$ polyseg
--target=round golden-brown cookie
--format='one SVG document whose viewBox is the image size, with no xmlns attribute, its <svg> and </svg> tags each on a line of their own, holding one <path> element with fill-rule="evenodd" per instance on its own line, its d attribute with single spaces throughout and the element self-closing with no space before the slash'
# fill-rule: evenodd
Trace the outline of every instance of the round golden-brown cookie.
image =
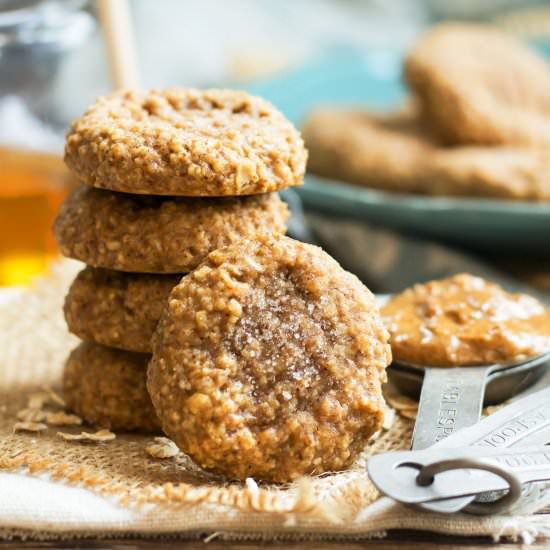
<svg viewBox="0 0 550 550">
<path fill-rule="evenodd" d="M 101 98 L 73 123 L 66 139 L 65 162 L 81 180 L 96 187 L 139 194 L 200 196 L 229 196 L 265 193 L 301 184 L 305 170 L 307 154 L 299 133 L 288 120 L 267 101 L 240 91 L 210 89 L 206 90 L 173 88 L 165 90 L 137 91 L 121 91 Z"/>
<path fill-rule="evenodd" d="M 405 75 L 408 83 L 421 100 L 424 116 L 443 140 L 450 144 L 475 144 L 548 145 L 550 141 L 550 69 L 545 61 L 539 57 L 525 44 L 492 28 L 480 25 L 448 23 L 436 27 L 429 31 L 409 53 L 405 63 Z"/>
<path fill-rule="evenodd" d="M 242 242 L 211 253 L 202 265 L 185 277 L 172 291 L 153 338 L 153 358 L 149 367 L 148 386 L 151 397 L 165 432 L 202 467 L 238 479 L 250 477 L 285 483 L 302 475 L 342 469 L 350 465 L 381 425 L 383 414 L 381 387 L 391 355 L 387 332 L 383 325 L 373 296 L 355 276 L 343 270 L 338 263 L 319 248 L 284 237 L 266 237 L 253 241 Z"/>
<path fill-rule="evenodd" d="M 93 341 L 104 345 L 136 352 L 151 353 L 151 338 L 171 290 L 181 280 L 181 275 L 160 275 L 127 273 L 89 267 L 85 267 L 77 276 L 73 282 L 66 297 L 64 307 L 65 318 L 70 331 L 84 340 Z"/>
<path fill-rule="evenodd" d="M 420 192 L 430 179 L 425 159 L 433 154 L 434 146 L 429 136 L 425 131 L 417 115 L 417 110 L 412 108 L 387 115 L 372 112 L 337 108 L 324 108 L 313 111 L 305 121 L 303 133 L 309 152 L 308 171 L 323 177 L 349 182 L 370 187 L 402 192 Z"/>
<path fill-rule="evenodd" d="M 122 430 L 139 430 L 151 432 L 160 432 L 160 427 L 146 387 L 146 371 L 150 355 L 125 351 L 106 347 L 90 342 L 83 342 L 71 352 L 66 362 L 63 374 L 63 393 L 68 407 L 88 422 L 99 427 Z"/>
<path fill-rule="evenodd" d="M 321 176 L 390 191 L 447 196 L 474 196 L 526 200 L 550 200 L 550 160 L 544 148 L 499 146 L 443 146 L 426 129 L 415 105 L 406 110 L 385 115 L 364 111 L 344 111 L 340 109 L 326 109 L 315 111 L 307 119 L 304 129 L 304 137 L 310 153 L 309 171 Z"/>
<path fill-rule="evenodd" d="M 289 209 L 276 193 L 237 198 L 210 199 L 138 196 L 96 189 L 81 184 L 64 202 L 54 225 L 54 231 L 62 253 L 67 256 L 81 260 L 92 266 L 122 271 L 152 273 L 184 273 L 196 267 L 211 251 L 245 238 L 254 238 L 260 234 L 285 232 Z"/>
<path fill-rule="evenodd" d="M 469 274 L 459 274 L 449 278 L 416 285 L 395 296 L 383 306 L 382 312 L 385 323 L 391 334 L 392 351 L 395 359 L 418 364 L 441 366 L 462 366 L 500 363 L 536 355 L 550 350 L 550 312 L 533 297 L 523 294 L 510 294 L 495 284 Z"/>
</svg>

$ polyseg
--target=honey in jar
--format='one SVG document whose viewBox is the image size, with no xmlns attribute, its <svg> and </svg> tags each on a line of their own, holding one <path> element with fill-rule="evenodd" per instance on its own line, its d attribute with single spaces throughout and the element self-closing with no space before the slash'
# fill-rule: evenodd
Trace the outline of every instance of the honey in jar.
<svg viewBox="0 0 550 550">
<path fill-rule="evenodd" d="M 60 156 L 50 154 L 4 148 L 0 148 L 0 287 L 5 286 L 28 284 L 38 275 L 46 271 L 50 262 L 58 254 L 52 233 L 52 223 L 61 203 L 69 190 L 74 183 Z"/>
</svg>

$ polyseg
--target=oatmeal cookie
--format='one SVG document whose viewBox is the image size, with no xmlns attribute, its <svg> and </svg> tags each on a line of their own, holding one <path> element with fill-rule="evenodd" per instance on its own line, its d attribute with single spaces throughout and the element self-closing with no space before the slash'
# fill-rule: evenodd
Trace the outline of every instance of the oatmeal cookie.
<svg viewBox="0 0 550 550">
<path fill-rule="evenodd" d="M 289 121 L 267 101 L 238 91 L 213 89 L 203 90 L 172 88 L 165 90 L 137 91 L 121 91 L 101 98 L 72 124 L 66 139 L 65 160 L 70 169 L 85 183 L 101 188 L 138 194 L 201 196 L 229 196 L 265 193 L 301 184 L 305 170 L 307 154 L 299 133 Z"/>
<path fill-rule="evenodd" d="M 91 424 L 106 428 L 124 430 L 139 430 L 151 432 L 160 432 L 160 426 L 146 388 L 146 370 L 150 355 L 119 350 L 102 346 L 91 342 L 83 342 L 71 352 L 66 362 L 63 374 L 63 392 L 68 407 Z"/>
<path fill-rule="evenodd" d="M 275 194 L 266 194 L 247 197 L 211 199 L 138 196 L 96 189 L 81 184 L 65 201 L 54 224 L 54 231 L 62 253 L 66 256 L 81 260 L 92 266 L 122 271 L 153 273 L 184 273 L 196 267 L 211 251 L 244 238 L 255 238 L 258 234 L 285 232 L 288 215 L 287 205 Z"/>
<path fill-rule="evenodd" d="M 158 275 L 126 273 L 86 267 L 78 275 L 72 284 L 65 300 L 64 311 L 66 321 L 70 331 L 84 340 L 93 341 L 104 345 L 136 352 L 151 353 L 151 338 L 171 290 L 180 280 L 183 275 Z"/>
<path fill-rule="evenodd" d="M 381 115 L 364 111 L 323 108 L 313 112 L 305 122 L 303 133 L 310 156 L 307 170 L 323 177 L 343 180 L 356 184 L 395 191 L 410 192 L 417 191 L 430 180 L 425 161 L 426 156 L 431 154 L 434 147 L 429 137 L 425 134 L 414 107 L 410 107 L 402 111 L 389 115 Z"/>
<path fill-rule="evenodd" d="M 550 145 L 550 69 L 545 61 L 539 57 L 526 45 L 494 29 L 474 24 L 450 24 L 441 25 L 428 32 L 409 53 L 405 63 L 405 75 L 407 82 L 421 100 L 424 115 L 441 138 L 448 144 L 515 145 Z"/>
<path fill-rule="evenodd" d="M 463 147 L 440 148 L 429 159 L 430 179 L 424 187 L 426 193 L 436 195 L 482 197 L 516 200 L 543 201 L 550 201 L 550 158 L 542 148 L 494 147 Z"/>
<path fill-rule="evenodd" d="M 496 363 L 537 355 L 550 349 L 550 312 L 534 298 L 523 294 L 510 294 L 500 287 L 481 278 L 466 274 L 460 274 L 449 278 L 416 285 L 391 299 L 382 308 L 383 319 L 391 334 L 392 351 L 395 358 L 412 363 L 446 366 L 463 366 Z"/>
<path fill-rule="evenodd" d="M 383 325 L 373 296 L 355 276 L 345 271 L 321 249 L 283 237 L 270 236 L 235 244 L 211 253 L 202 265 L 185 277 L 172 291 L 153 338 L 153 355 L 148 374 L 148 389 L 165 432 L 202 467 L 236 479 L 249 477 L 285 483 L 302 475 L 342 469 L 350 465 L 381 425 L 383 418 L 383 400 L 380 387 L 391 356 L 387 332 Z"/>
<path fill-rule="evenodd" d="M 473 196 L 523 200 L 550 200 L 550 160 L 543 148 L 532 148 L 493 146 L 465 146 L 447 147 L 442 145 L 424 128 L 419 112 L 412 107 L 404 111 L 386 115 L 357 111 L 330 109 L 314 112 L 306 122 L 304 134 L 310 153 L 309 171 L 321 176 L 389 191 L 447 196 Z"/>
</svg>

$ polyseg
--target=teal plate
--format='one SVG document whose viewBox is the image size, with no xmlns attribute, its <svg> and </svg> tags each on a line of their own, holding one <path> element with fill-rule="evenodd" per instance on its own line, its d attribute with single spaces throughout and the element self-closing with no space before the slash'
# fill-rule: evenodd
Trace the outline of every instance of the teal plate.
<svg viewBox="0 0 550 550">
<path fill-rule="evenodd" d="M 362 220 L 410 235 L 415 235 L 442 240 L 480 250 L 487 250 L 550 257 L 550 204 L 464 198 L 433 197 L 388 193 L 307 175 L 305 185 L 297 190 L 305 205 L 324 212 Z"/>
</svg>

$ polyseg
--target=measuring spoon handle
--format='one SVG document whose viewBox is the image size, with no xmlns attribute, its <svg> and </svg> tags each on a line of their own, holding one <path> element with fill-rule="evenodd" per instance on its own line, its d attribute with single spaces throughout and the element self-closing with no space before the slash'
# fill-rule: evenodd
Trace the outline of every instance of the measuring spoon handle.
<svg viewBox="0 0 550 550">
<path fill-rule="evenodd" d="M 492 367 L 450 367 L 426 368 L 420 398 L 418 412 L 413 435 L 412 446 L 413 451 L 427 448 L 465 427 L 469 427 L 479 421 L 484 398 L 487 379 Z"/>
</svg>

